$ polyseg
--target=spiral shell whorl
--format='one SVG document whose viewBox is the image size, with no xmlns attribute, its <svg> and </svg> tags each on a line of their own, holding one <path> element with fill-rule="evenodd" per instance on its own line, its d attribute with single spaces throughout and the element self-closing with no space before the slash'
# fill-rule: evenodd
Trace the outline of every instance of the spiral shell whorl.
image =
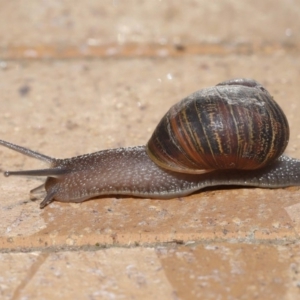
<svg viewBox="0 0 300 300">
<path fill-rule="evenodd" d="M 175 171 L 189 173 L 201 173 L 208 170 L 225 169 L 256 169 L 264 166 L 275 160 L 285 151 L 289 138 L 289 129 L 287 120 L 282 110 L 267 91 L 256 81 L 247 79 L 235 79 L 223 82 L 216 86 L 198 91 L 177 103 L 168 111 L 156 128 L 147 145 L 147 153 L 159 166 Z"/>
</svg>

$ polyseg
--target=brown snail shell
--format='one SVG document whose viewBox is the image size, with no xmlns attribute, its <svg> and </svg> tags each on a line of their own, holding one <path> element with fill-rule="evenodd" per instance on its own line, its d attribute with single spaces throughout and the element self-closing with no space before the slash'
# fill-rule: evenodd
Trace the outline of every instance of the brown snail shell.
<svg viewBox="0 0 300 300">
<path fill-rule="evenodd" d="M 253 80 L 246 80 L 237 79 L 223 82 L 216 86 L 198 91 L 185 98 L 170 108 L 157 126 L 147 145 L 147 153 L 155 163 L 164 168 L 174 171 L 186 173 L 202 173 L 213 170 L 226 169 L 233 169 L 250 170 L 260 168 L 274 161 L 284 152 L 289 140 L 289 129 L 288 122 L 282 110 L 272 97 L 260 84 Z"/>
</svg>

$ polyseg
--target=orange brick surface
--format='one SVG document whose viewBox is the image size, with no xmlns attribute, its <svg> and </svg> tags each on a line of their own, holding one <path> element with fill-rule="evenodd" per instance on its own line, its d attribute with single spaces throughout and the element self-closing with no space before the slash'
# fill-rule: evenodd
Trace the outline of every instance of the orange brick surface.
<svg viewBox="0 0 300 300">
<path fill-rule="evenodd" d="M 25 2 L 19 0 L 2 2 L 0 13 L 0 115 L 1 119 L 0 138 L 33 149 L 50 156 L 64 158 L 109 148 L 145 144 L 160 119 L 171 105 L 193 92 L 230 78 L 247 77 L 256 79 L 267 88 L 286 113 L 290 125 L 291 135 L 286 154 L 300 158 L 299 112 L 300 76 L 300 6 L 297 2 L 281 1 L 186 1 L 182 3 L 167 1 L 33 1 Z M 29 190 L 43 183 L 40 178 L 3 177 L 0 182 L 0 299 L 298 299 L 300 292 L 300 254 L 299 245 L 300 223 L 300 189 L 296 187 L 275 190 L 233 187 L 208 189 L 190 196 L 168 200 L 155 200 L 126 197 L 102 197 L 78 204 L 54 202 L 42 210 L 38 207 L 43 194 L 34 202 L 29 199 Z M 46 167 L 42 163 L 1 147 L 0 152 L 0 170 L 23 170 Z"/>
</svg>

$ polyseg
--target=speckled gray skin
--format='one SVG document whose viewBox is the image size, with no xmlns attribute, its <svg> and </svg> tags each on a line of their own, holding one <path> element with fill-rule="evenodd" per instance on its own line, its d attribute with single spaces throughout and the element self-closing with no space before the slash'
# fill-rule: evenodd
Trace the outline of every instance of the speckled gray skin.
<svg viewBox="0 0 300 300">
<path fill-rule="evenodd" d="M 13 172 L 6 172 L 7 176 L 16 175 L 48 176 L 45 183 L 47 195 L 40 205 L 41 209 L 54 200 L 65 202 L 80 202 L 101 195 L 128 195 L 147 198 L 158 198 L 165 199 L 187 195 L 206 187 L 228 185 L 250 186 L 270 188 L 276 188 L 300 185 L 300 160 L 290 158 L 283 155 L 271 165 L 261 169 L 251 171 L 233 170 L 214 171 L 203 174 L 184 174 L 165 170 L 156 165 L 147 155 L 145 146 L 105 150 L 68 159 L 53 159 L 16 145 L 0 140 L 0 144 L 30 156 L 50 162 L 50 169 Z"/>
<path fill-rule="evenodd" d="M 218 171 L 211 172 L 204 174 L 186 174 L 169 171 L 159 167 L 147 156 L 145 146 L 140 147 L 122 148 L 101 151 L 90 155 L 84 155 L 69 159 L 55 161 L 53 165 L 69 171 L 68 176 L 63 176 L 56 178 L 48 178 L 45 186 L 48 193 L 55 190 L 55 199 L 61 201 L 79 202 L 98 195 L 132 195 L 140 197 L 159 198 L 170 198 L 187 195 L 205 187 L 221 185 L 231 185 L 254 186 L 274 188 L 296 185 L 300 185 L 300 161 L 283 156 L 275 163 L 263 169 L 251 171 L 226 170 L 222 172 Z"/>
</svg>

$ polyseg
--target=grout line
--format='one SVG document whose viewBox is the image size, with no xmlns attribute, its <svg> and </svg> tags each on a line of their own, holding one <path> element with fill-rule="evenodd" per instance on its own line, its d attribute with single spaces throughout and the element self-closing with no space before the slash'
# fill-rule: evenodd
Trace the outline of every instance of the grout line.
<svg viewBox="0 0 300 300">
<path fill-rule="evenodd" d="M 64 252 L 85 251 L 86 252 L 90 251 L 92 252 L 101 250 L 105 250 L 113 248 L 131 249 L 132 248 L 152 248 L 156 249 L 160 247 L 165 248 L 172 248 L 180 246 L 190 247 L 194 247 L 200 245 L 213 245 L 226 243 L 229 244 L 258 245 L 283 246 L 290 245 L 299 243 L 299 239 L 288 239 L 280 240 L 276 239 L 268 240 L 260 240 L 256 239 L 251 240 L 247 239 L 219 239 L 217 240 L 212 240 L 190 241 L 183 242 L 179 241 L 173 241 L 157 243 L 137 243 L 129 245 L 127 244 L 106 244 L 94 246 L 94 245 L 67 246 L 67 245 L 58 246 L 38 247 L 30 247 L 26 248 L 22 247 L 18 248 L 1 248 L 0 253 L 22 253 L 39 252 L 43 253 Z"/>
<path fill-rule="evenodd" d="M 13 294 L 11 299 L 13 300 L 20 299 L 20 295 L 23 289 L 29 284 L 31 280 L 43 264 L 49 255 L 49 253 L 42 253 L 44 252 L 40 253 L 37 259 L 31 266 L 21 282 L 16 288 Z"/>
<path fill-rule="evenodd" d="M 215 55 L 222 56 L 234 54 L 239 55 L 264 54 L 285 53 L 299 53 L 300 45 L 295 43 L 244 43 L 222 43 L 212 43 L 186 44 L 163 44 L 153 43 L 137 44 L 131 43 L 121 44 L 115 43 L 92 46 L 85 43 L 77 45 L 67 45 L 63 46 L 49 45 L 34 45 L 30 46 L 25 45 L 0 47 L 0 57 L 2 60 L 21 59 L 58 59 L 91 58 L 106 58 L 110 57 L 119 58 L 137 58 L 135 57 L 150 58 L 181 57 L 189 55 Z"/>
</svg>

